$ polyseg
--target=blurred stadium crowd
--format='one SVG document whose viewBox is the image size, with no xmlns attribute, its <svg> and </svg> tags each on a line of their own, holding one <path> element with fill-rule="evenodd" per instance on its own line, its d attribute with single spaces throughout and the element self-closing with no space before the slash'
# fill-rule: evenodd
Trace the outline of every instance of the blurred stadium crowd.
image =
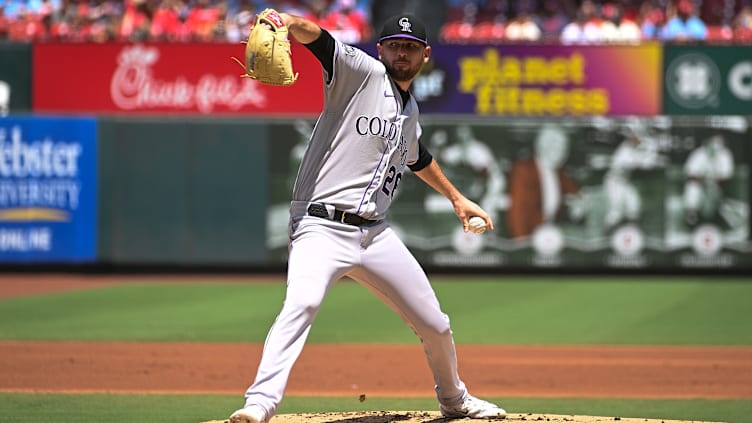
<svg viewBox="0 0 752 423">
<path fill-rule="evenodd" d="M 238 42 L 246 38 L 255 14 L 267 6 L 308 17 L 347 43 L 371 42 L 383 19 L 394 14 L 406 12 L 415 13 L 428 23 L 432 31 L 428 37 L 447 43 L 553 43 L 576 44 L 637 43 L 647 40 L 740 43 L 752 44 L 752 0 L 410 0 L 56 0 L 0 0 L 0 40 L 44 42 L 49 41 L 80 42 L 131 42 L 154 41 L 187 42 Z"/>
</svg>

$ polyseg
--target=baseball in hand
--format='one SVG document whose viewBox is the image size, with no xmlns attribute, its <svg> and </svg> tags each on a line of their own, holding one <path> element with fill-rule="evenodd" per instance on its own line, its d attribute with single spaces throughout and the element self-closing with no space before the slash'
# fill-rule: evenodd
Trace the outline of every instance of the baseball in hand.
<svg viewBox="0 0 752 423">
<path fill-rule="evenodd" d="M 485 220 L 477 216 L 472 216 L 468 222 L 468 226 L 470 231 L 476 234 L 480 234 L 486 231 L 487 227 Z"/>
</svg>

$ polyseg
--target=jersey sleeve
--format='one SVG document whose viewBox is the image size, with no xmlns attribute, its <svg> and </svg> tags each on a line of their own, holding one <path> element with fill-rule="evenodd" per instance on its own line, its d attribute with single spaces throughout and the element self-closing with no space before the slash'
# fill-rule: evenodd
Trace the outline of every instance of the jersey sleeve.
<svg viewBox="0 0 752 423">
<path fill-rule="evenodd" d="M 341 110 L 349 104 L 354 96 L 363 86 L 367 85 L 366 81 L 373 78 L 383 78 L 385 71 L 383 64 L 360 49 L 335 40 L 335 48 L 332 73 L 325 87 L 325 94 L 326 100 L 331 110 Z"/>
<path fill-rule="evenodd" d="M 408 164 L 409 169 L 414 172 L 420 171 L 430 164 L 434 157 L 431 154 L 421 141 L 418 145 L 418 159 L 414 163 Z"/>
<path fill-rule="evenodd" d="M 328 84 L 331 80 L 331 76 L 333 71 L 333 65 L 335 49 L 335 40 L 328 31 L 321 29 L 321 35 L 314 41 L 304 45 L 307 49 L 313 53 L 315 57 L 319 60 L 325 73 L 325 79 Z"/>
</svg>

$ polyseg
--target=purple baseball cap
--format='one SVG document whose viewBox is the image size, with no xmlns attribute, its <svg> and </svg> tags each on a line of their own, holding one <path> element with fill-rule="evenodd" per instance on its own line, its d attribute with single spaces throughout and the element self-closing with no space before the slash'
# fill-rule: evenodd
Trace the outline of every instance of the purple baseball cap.
<svg viewBox="0 0 752 423">
<path fill-rule="evenodd" d="M 385 21 L 378 40 L 379 44 L 388 39 L 399 38 L 404 38 L 414 40 L 428 46 L 428 44 L 425 26 L 418 18 L 411 14 L 400 14 L 389 18 Z"/>
</svg>

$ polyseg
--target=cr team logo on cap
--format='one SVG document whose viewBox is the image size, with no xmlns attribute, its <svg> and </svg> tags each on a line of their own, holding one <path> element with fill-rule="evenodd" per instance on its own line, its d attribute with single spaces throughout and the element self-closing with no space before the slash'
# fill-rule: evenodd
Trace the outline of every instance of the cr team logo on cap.
<svg viewBox="0 0 752 423">
<path fill-rule="evenodd" d="M 406 17 L 402 17 L 398 22 L 401 28 L 402 33 L 403 32 L 412 32 L 412 28 L 411 30 L 412 25 L 408 18 Z"/>
<path fill-rule="evenodd" d="M 379 39 L 379 43 L 386 39 L 397 38 L 405 38 L 414 40 L 426 45 L 428 45 L 425 27 L 423 22 L 418 18 L 411 14 L 406 13 L 390 17 L 385 22 L 382 28 Z"/>
</svg>

